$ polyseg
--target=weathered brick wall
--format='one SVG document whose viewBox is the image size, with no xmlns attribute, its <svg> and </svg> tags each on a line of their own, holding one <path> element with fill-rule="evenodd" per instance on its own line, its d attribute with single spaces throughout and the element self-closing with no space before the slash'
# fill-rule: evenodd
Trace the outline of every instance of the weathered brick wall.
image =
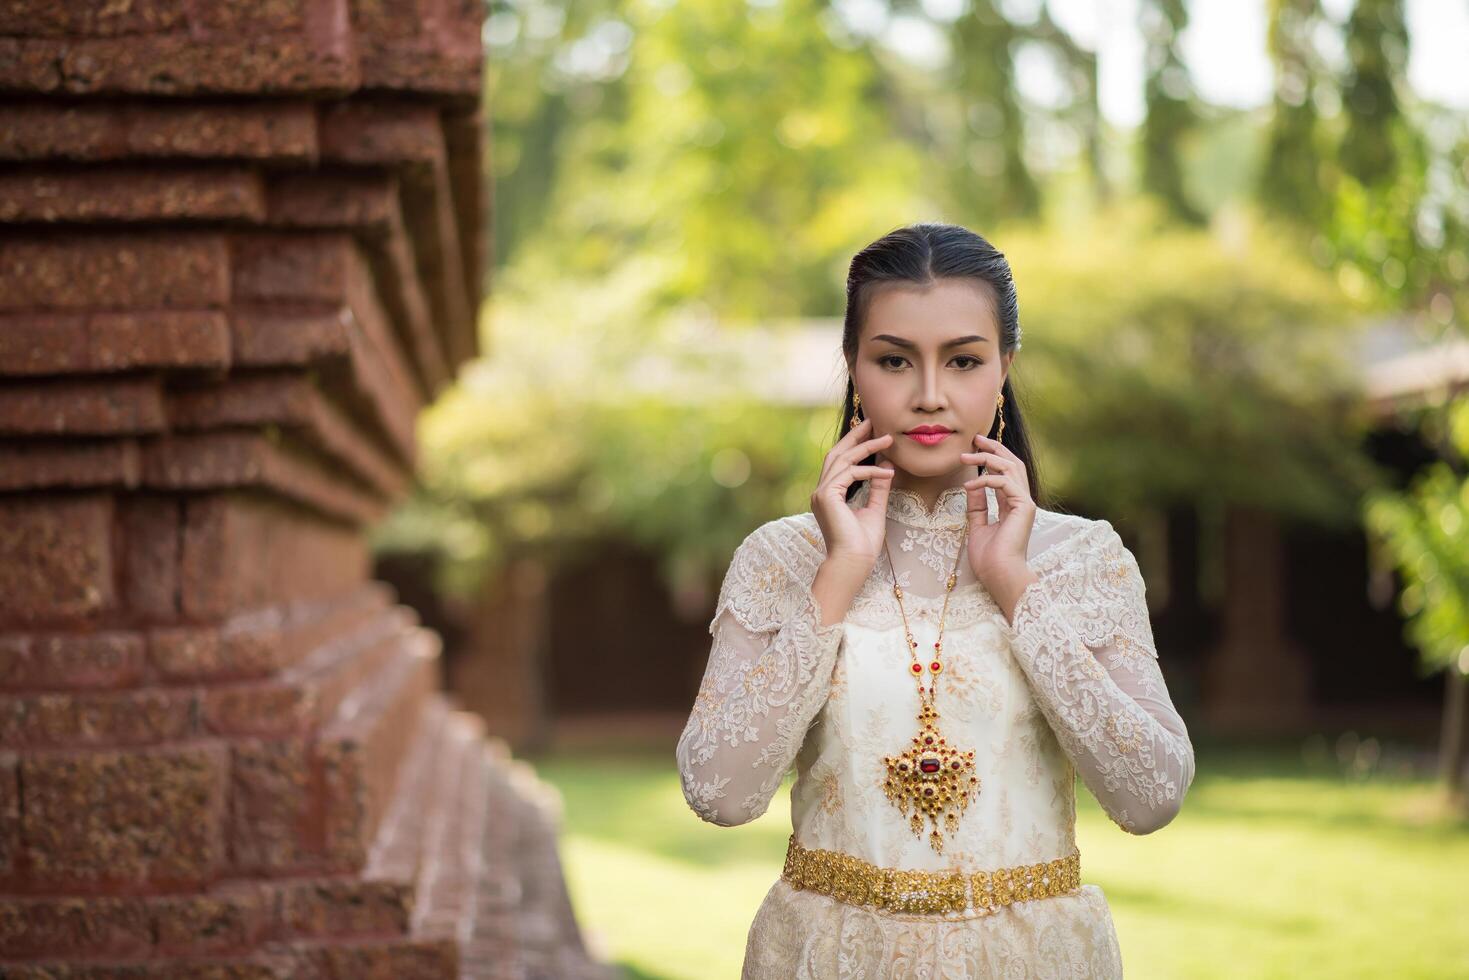
<svg viewBox="0 0 1469 980">
<path fill-rule="evenodd" d="M 480 4 L 474 0 L 295 0 L 238 5 L 172 0 L 13 0 L 0 6 L 0 637 L 0 974 L 9 977 L 563 977 L 604 975 L 584 951 L 557 863 L 555 796 L 440 690 L 438 640 L 370 576 L 365 532 L 411 485 L 415 415 L 474 351 L 488 206 L 482 199 Z"/>
</svg>

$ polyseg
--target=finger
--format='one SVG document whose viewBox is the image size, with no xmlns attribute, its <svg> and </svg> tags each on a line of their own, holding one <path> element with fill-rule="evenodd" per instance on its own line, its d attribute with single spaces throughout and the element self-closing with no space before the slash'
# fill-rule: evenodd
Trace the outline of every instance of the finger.
<svg viewBox="0 0 1469 980">
<path fill-rule="evenodd" d="M 972 479 L 966 486 L 973 483 L 979 486 L 994 486 L 998 500 L 1000 517 L 1004 518 L 1014 509 L 1027 505 L 1033 507 L 1028 483 L 1020 472 L 1012 471 L 1008 473 L 987 474 Z"/>
<path fill-rule="evenodd" d="M 873 454 L 878 449 L 890 444 L 892 438 L 891 434 L 884 434 L 856 444 L 843 454 L 853 459 L 861 459 Z"/>
<path fill-rule="evenodd" d="M 1023 461 L 1011 450 L 1000 442 L 982 435 L 976 435 L 976 443 L 986 450 L 997 454 L 1023 465 Z"/>
<path fill-rule="evenodd" d="M 871 426 L 870 418 L 864 418 L 851 428 L 837 440 L 824 456 L 821 473 L 818 479 L 818 483 L 825 483 L 832 462 L 845 456 L 843 450 L 847 447 L 851 446 L 869 430 Z"/>
<path fill-rule="evenodd" d="M 829 484 L 838 486 L 844 490 L 853 484 L 865 480 L 871 480 L 875 485 L 880 482 L 887 482 L 893 475 L 893 471 L 886 468 L 870 465 L 843 465 L 833 470 L 828 479 L 819 485 L 823 487 Z"/>
<path fill-rule="evenodd" d="M 834 445 L 827 455 L 829 459 L 848 461 L 866 458 L 873 453 L 875 449 L 890 444 L 892 437 L 888 433 L 873 438 L 842 445 L 845 439 Z"/>
<path fill-rule="evenodd" d="M 870 468 L 879 471 L 868 482 L 868 495 L 867 508 L 874 510 L 881 514 L 886 514 L 889 492 L 893 483 L 894 471 L 890 464 L 886 466 L 876 466 Z"/>
<path fill-rule="evenodd" d="M 973 517 L 977 516 L 980 524 L 984 526 L 988 526 L 988 497 L 983 486 L 976 486 L 972 487 L 966 484 L 967 499 L 966 506 L 966 511 Z"/>
<path fill-rule="evenodd" d="M 998 472 L 1010 465 L 1010 460 L 995 453 L 986 451 L 968 452 L 961 453 L 961 460 L 969 465 L 982 465 L 992 472 Z"/>
<path fill-rule="evenodd" d="M 966 488 L 974 488 L 986 500 L 982 507 L 985 517 L 985 523 L 988 524 L 988 495 L 984 493 L 984 488 L 989 487 L 995 490 L 998 503 L 998 517 L 1003 520 L 1009 512 L 1007 491 L 1013 491 L 1014 483 L 1012 476 L 1000 473 L 986 473 L 968 481 L 964 484 Z"/>
<path fill-rule="evenodd" d="M 845 444 L 849 445 L 856 440 L 863 437 L 871 428 L 871 419 L 865 417 L 850 429 L 832 446 L 833 450 L 841 447 Z"/>
</svg>

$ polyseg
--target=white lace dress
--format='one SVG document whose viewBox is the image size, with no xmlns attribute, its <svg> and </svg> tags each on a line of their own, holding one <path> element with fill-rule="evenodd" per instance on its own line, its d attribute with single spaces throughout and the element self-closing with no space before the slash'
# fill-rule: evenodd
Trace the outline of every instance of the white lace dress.
<svg viewBox="0 0 1469 980">
<path fill-rule="evenodd" d="M 955 745 L 974 750 L 980 789 L 938 854 L 883 793 L 884 756 L 904 751 L 917 731 L 918 697 L 886 555 L 879 561 L 843 621 L 825 628 L 810 586 L 824 555 L 824 540 L 811 512 L 771 520 L 751 533 L 733 556 L 711 624 L 712 652 L 676 755 L 686 800 L 702 819 L 726 827 L 760 817 L 792 765 L 792 839 L 803 847 L 842 852 L 879 866 L 919 871 L 979 871 L 1052 861 L 1075 853 L 1075 775 L 1122 829 L 1137 834 L 1153 833 L 1176 816 L 1194 774 L 1193 748 L 1160 672 L 1138 564 L 1109 522 L 1041 510 L 1032 531 L 1027 562 L 1040 578 L 1022 593 L 1010 624 L 963 559 L 946 618 L 943 671 L 937 678 L 938 727 Z M 1106 897 L 1095 884 L 990 910 L 905 914 L 840 901 L 778 877 L 753 918 L 745 955 L 743 978 L 1111 978 L 1122 976 L 1121 956 Z M 888 501 L 888 541 L 918 650 L 932 650 L 947 578 L 964 535 L 966 494 L 956 487 L 943 493 L 931 513 L 915 493 L 894 490 Z M 992 520 L 999 515 L 993 491 L 987 489 Z M 864 505 L 865 485 L 849 506 Z"/>
</svg>

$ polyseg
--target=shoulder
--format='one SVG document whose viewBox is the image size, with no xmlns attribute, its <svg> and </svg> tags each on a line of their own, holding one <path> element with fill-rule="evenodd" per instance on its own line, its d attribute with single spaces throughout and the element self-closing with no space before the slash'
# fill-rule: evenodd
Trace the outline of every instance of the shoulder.
<svg viewBox="0 0 1469 980">
<path fill-rule="evenodd" d="M 1113 532 L 1111 524 L 1105 520 L 1088 518 L 1080 515 L 1038 508 L 1032 529 L 1028 551 L 1028 561 L 1033 564 L 1041 560 L 1052 560 L 1077 553 L 1094 546 Z"/>
<path fill-rule="evenodd" d="M 1158 655 L 1151 633 L 1146 585 L 1136 558 L 1113 525 L 1105 519 L 1092 519 L 1070 516 L 1070 534 L 1029 564 L 1038 576 L 1044 595 L 1064 601 L 1080 611 L 1076 619 L 1085 643 L 1094 648 L 1131 641 L 1134 650 L 1142 650 L 1155 659 Z"/>
<path fill-rule="evenodd" d="M 1044 579 L 1070 580 L 1078 583 L 1103 581 L 1113 585 L 1126 584 L 1142 586 L 1141 574 L 1135 557 L 1110 521 L 1048 511 L 1045 530 L 1037 548 L 1034 532 L 1028 564 Z M 1042 526 L 1038 516 L 1037 531 Z"/>
<path fill-rule="evenodd" d="M 813 514 L 806 512 L 772 519 L 758 526 L 747 535 L 735 552 L 733 564 L 746 568 L 756 565 L 769 569 L 782 571 L 788 579 L 799 582 L 809 580 L 825 556 L 824 538 Z"/>
<path fill-rule="evenodd" d="M 809 587 L 824 556 L 822 541 L 814 516 L 808 514 L 782 517 L 764 523 L 749 533 L 734 552 L 724 579 L 709 628 L 712 633 L 725 610 L 731 610 L 735 620 L 749 632 L 773 631 L 799 612 L 805 602 L 804 591 Z"/>
</svg>

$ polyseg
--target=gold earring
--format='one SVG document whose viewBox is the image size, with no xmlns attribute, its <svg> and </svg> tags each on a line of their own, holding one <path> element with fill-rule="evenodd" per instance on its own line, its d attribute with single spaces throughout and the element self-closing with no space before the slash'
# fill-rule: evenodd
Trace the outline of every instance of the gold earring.
<svg viewBox="0 0 1469 980">
<path fill-rule="evenodd" d="M 1005 426 L 1005 422 L 1003 414 L 1003 409 L 1004 397 L 1002 392 L 997 396 L 997 412 L 999 423 L 999 428 L 996 437 L 996 441 L 1002 441 L 1003 431 Z"/>
<path fill-rule="evenodd" d="M 860 396 L 854 389 L 853 396 L 853 412 L 849 422 L 849 429 L 857 427 L 856 426 L 863 420 L 857 416 L 861 409 Z"/>
</svg>

